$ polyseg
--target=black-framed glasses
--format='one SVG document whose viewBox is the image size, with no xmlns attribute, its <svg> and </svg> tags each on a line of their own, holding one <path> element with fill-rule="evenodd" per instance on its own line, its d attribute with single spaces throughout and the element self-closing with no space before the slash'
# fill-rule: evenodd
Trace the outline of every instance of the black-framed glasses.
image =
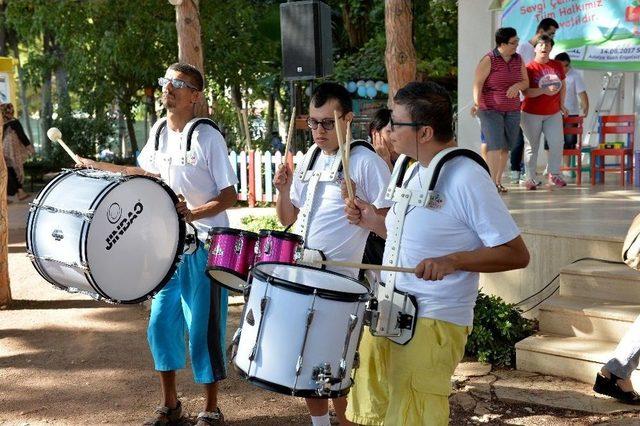
<svg viewBox="0 0 640 426">
<path fill-rule="evenodd" d="M 395 126 L 401 126 L 418 127 L 427 125 L 426 123 L 414 122 L 397 122 L 392 119 L 394 118 L 390 118 L 389 122 L 390 128 L 391 131 L 395 131 Z"/>
<path fill-rule="evenodd" d="M 158 84 L 163 88 L 171 83 L 173 87 L 177 89 L 188 88 L 198 91 L 200 90 L 190 83 L 180 79 L 173 78 L 160 77 L 158 80 Z"/>
<path fill-rule="evenodd" d="M 307 126 L 313 130 L 317 130 L 319 125 L 323 127 L 324 130 L 329 131 L 334 129 L 335 127 L 335 120 L 330 118 L 324 119 L 319 121 L 310 117 L 307 118 Z M 344 114 L 339 117 L 339 118 L 343 118 L 345 114 Z"/>
</svg>

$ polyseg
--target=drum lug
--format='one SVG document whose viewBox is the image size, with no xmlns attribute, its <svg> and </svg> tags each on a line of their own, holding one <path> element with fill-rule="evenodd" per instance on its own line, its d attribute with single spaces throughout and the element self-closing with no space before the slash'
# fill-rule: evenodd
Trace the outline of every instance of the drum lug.
<svg viewBox="0 0 640 426">
<path fill-rule="evenodd" d="M 93 218 L 95 210 L 91 209 L 86 211 L 82 211 L 70 209 L 62 209 L 47 205 L 41 205 L 37 200 L 33 200 L 35 201 L 29 204 L 31 212 L 36 210 L 40 208 L 54 214 L 58 213 L 71 215 L 82 219 L 88 222 L 90 222 Z"/>
<path fill-rule="evenodd" d="M 325 397 L 330 395 L 332 386 L 341 382 L 341 378 L 335 378 L 332 376 L 331 365 L 328 363 L 324 363 L 320 366 L 314 367 L 312 373 L 312 377 L 318 386 L 316 392 L 319 396 L 323 396 Z"/>
</svg>

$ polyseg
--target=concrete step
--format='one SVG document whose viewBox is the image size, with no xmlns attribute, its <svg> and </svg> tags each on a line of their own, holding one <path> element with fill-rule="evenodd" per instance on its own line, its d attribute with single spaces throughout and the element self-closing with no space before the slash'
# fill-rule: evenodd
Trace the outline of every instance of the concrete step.
<svg viewBox="0 0 640 426">
<path fill-rule="evenodd" d="M 539 317 L 540 331 L 546 333 L 566 336 L 583 337 L 592 339 L 609 341 L 617 343 L 640 314 L 640 304 L 636 304 L 571 296 L 560 296 L 556 295 L 544 302 L 540 307 Z"/>
<path fill-rule="evenodd" d="M 624 264 L 613 264 L 589 260 L 585 260 L 566 266 L 561 270 L 560 279 L 560 296 L 568 296 L 587 297 L 601 300 L 640 304 L 640 272 L 633 270 Z"/>
<path fill-rule="evenodd" d="M 612 357 L 617 344 L 609 341 L 571 337 L 540 333 L 522 340 L 516 344 L 516 365 L 518 370 L 533 372 L 555 376 L 566 377 L 587 383 L 593 383 L 597 372 Z M 640 389 L 640 371 L 636 370 L 632 375 L 632 381 L 636 389 Z"/>
</svg>

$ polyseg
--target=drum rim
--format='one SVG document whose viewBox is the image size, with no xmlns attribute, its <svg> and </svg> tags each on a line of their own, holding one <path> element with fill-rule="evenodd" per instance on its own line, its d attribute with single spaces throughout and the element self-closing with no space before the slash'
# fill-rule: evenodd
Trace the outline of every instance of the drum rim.
<svg viewBox="0 0 640 426">
<path fill-rule="evenodd" d="M 235 228 L 227 227 L 212 227 L 208 232 L 209 236 L 218 235 L 225 235 L 223 234 L 232 235 L 247 236 L 251 239 L 257 240 L 259 237 L 257 233 L 250 231 Z"/>
<path fill-rule="evenodd" d="M 295 264 L 284 262 L 256 262 L 250 270 L 250 274 L 264 281 L 277 287 L 282 287 L 297 293 L 310 295 L 316 292 L 317 296 L 324 299 L 347 302 L 367 301 L 370 297 L 370 289 L 363 283 L 351 277 L 332 271 L 302 264 Z M 260 270 L 259 266 L 268 264 L 290 266 L 318 271 L 334 275 L 351 281 L 361 286 L 365 292 L 363 293 L 350 293 L 337 290 L 321 289 L 294 282 L 280 278 L 274 277 Z"/>
<path fill-rule="evenodd" d="M 303 243 L 304 239 L 300 235 L 283 231 L 264 229 L 259 230 L 259 238 L 263 238 L 265 237 L 272 236 L 292 241 L 299 243 Z"/>
<path fill-rule="evenodd" d="M 353 377 L 348 379 L 352 382 L 346 388 L 336 391 L 332 390 L 327 396 L 319 396 L 315 390 L 301 389 L 294 391 L 293 389 L 286 386 L 267 381 L 254 376 L 250 376 L 237 366 L 236 362 L 234 361 L 235 370 L 242 379 L 247 381 L 260 388 L 291 396 L 318 399 L 327 399 L 345 396 L 349 393 L 353 383 Z"/>
<path fill-rule="evenodd" d="M 212 283 L 216 284 L 236 293 L 241 294 L 244 292 L 244 289 L 237 289 L 232 287 L 217 280 L 210 275 L 209 272 L 214 270 L 218 270 L 229 273 L 246 282 L 249 275 L 249 270 L 246 276 L 244 277 L 236 271 L 229 268 L 219 266 L 211 267 L 208 266 L 205 270 L 205 274 L 207 278 L 209 278 Z"/>
</svg>

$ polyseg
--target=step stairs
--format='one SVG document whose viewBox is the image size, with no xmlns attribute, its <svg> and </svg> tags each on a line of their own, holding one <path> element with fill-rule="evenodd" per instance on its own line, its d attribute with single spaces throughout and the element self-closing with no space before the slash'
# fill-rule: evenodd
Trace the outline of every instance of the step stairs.
<svg viewBox="0 0 640 426">
<path fill-rule="evenodd" d="M 559 283 L 560 291 L 540 305 L 539 320 L 540 332 L 516 343 L 516 367 L 520 370 L 570 378 L 591 384 L 603 364 L 611 358 L 619 341 L 640 314 L 640 272 L 631 269 L 623 264 L 613 264 L 589 260 L 585 260 L 567 266 L 561 270 Z M 640 370 L 636 370 L 632 376 L 632 380 L 636 389 L 640 389 Z"/>
</svg>

